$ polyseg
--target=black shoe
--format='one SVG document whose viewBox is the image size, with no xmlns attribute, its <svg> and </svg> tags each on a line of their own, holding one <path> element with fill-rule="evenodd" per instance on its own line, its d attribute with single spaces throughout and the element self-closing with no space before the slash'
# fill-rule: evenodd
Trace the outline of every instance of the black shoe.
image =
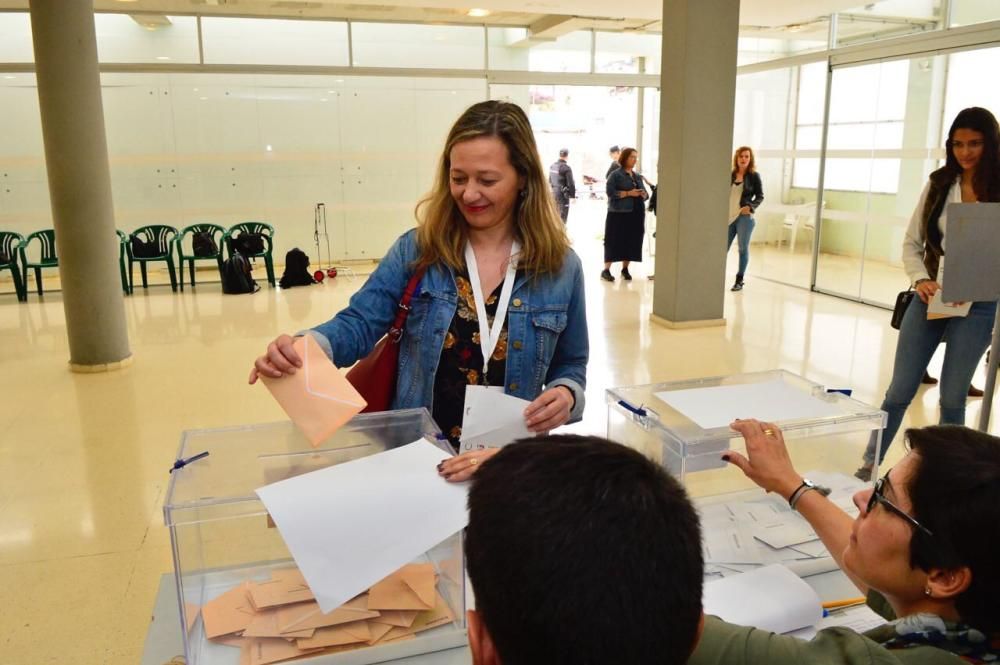
<svg viewBox="0 0 1000 665">
<path fill-rule="evenodd" d="M 731 291 L 740 291 L 744 288 L 744 283 L 741 279 L 737 279 L 734 284 L 731 288 Z"/>
<path fill-rule="evenodd" d="M 939 382 L 937 378 L 932 377 L 926 370 L 921 380 L 921 384 L 931 385 L 935 385 Z"/>
<path fill-rule="evenodd" d="M 872 466 L 868 464 L 865 464 L 858 469 L 857 469 L 853 476 L 863 481 L 868 482 L 871 480 L 872 470 Z"/>
<path fill-rule="evenodd" d="M 611 282 L 615 282 L 615 279 L 608 269 L 604 269 L 601 273 L 601 279 L 605 281 Z"/>
<path fill-rule="evenodd" d="M 621 272 L 621 276 L 624 280 L 628 281 L 632 281 L 632 277 L 627 268 L 623 268 Z"/>
</svg>

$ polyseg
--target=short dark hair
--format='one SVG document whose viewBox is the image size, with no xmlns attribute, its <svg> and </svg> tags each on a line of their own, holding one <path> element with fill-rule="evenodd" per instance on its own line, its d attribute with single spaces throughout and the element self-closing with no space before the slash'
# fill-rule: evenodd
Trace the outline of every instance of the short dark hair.
<svg viewBox="0 0 1000 665">
<path fill-rule="evenodd" d="M 610 663 L 678 665 L 686 662 L 693 648 L 702 610 L 703 563 L 698 517 L 682 486 L 663 469 L 635 451 L 596 436 L 553 435 L 527 439 L 509 445 L 480 467 L 473 481 L 468 500 L 470 519 L 466 534 L 467 565 L 479 612 L 503 663 L 515 665 L 606 665 Z"/>
<path fill-rule="evenodd" d="M 610 147 L 609 152 L 610 153 L 616 153 L 620 152 L 620 148 L 618 145 L 614 145 Z"/>
<path fill-rule="evenodd" d="M 568 156 L 569 152 L 568 148 L 563 148 L 559 150 L 559 155 L 560 157 L 564 157 Z"/>
<path fill-rule="evenodd" d="M 906 440 L 919 461 L 907 487 L 913 510 L 913 517 L 935 534 L 931 537 L 916 529 L 911 542 L 911 565 L 926 570 L 936 567 L 947 569 L 968 566 L 973 576 L 970 587 L 956 598 L 956 609 L 964 622 L 988 634 L 1000 631 L 1000 567 L 997 562 L 1000 549 L 1000 438 L 961 426 L 932 426 L 906 430 Z"/>
</svg>

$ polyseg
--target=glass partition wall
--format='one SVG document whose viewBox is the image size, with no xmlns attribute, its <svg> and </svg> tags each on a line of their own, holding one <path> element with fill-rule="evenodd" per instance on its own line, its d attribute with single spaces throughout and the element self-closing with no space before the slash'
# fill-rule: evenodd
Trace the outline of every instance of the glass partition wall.
<svg viewBox="0 0 1000 665">
<path fill-rule="evenodd" d="M 149 223 L 234 222 L 264 217 L 281 228 L 278 252 L 312 245 L 313 205 L 326 203 L 333 255 L 342 258 L 373 258 L 413 222 L 412 203 L 430 186 L 438 150 L 450 123 L 469 104 L 488 98 L 509 98 L 523 105 L 531 116 L 543 162 L 550 164 L 565 147 L 583 195 L 572 212 L 592 241 L 602 233 L 604 175 L 609 145 L 638 146 L 641 170 L 654 182 L 658 166 L 660 35 L 652 32 L 576 29 L 537 37 L 528 27 L 148 14 L 140 12 L 96 15 L 117 222 L 125 230 Z M 750 275 L 885 306 L 906 283 L 900 261 L 902 234 L 927 176 L 943 160 L 943 134 L 957 111 L 972 104 L 1000 111 L 1000 94 L 983 73 L 1000 70 L 1000 17 L 995 0 L 887 0 L 800 24 L 741 28 L 733 144 L 753 146 L 767 197 L 757 216 Z M 0 226 L 24 233 L 51 225 L 32 59 L 30 23 L 24 11 L 0 11 L 0 99 L 9 133 L 0 146 Z"/>
</svg>

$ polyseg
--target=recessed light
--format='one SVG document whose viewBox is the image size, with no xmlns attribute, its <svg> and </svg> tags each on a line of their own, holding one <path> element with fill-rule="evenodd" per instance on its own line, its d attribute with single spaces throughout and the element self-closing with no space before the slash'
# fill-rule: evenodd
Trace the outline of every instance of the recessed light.
<svg viewBox="0 0 1000 665">
<path fill-rule="evenodd" d="M 156 59 L 162 61 L 166 61 L 171 60 L 171 57 L 167 56 L 156 56 Z"/>
<path fill-rule="evenodd" d="M 326 98 L 321 98 L 320 101 L 322 102 L 326 102 L 329 100 Z"/>
<path fill-rule="evenodd" d="M 266 144 L 266 151 L 270 152 L 273 150 L 272 145 L 268 144 L 267 146 Z"/>
<path fill-rule="evenodd" d="M 12 80 L 16 78 L 14 75 L 5 75 L 4 78 L 10 80 Z"/>
<path fill-rule="evenodd" d="M 482 8 L 473 8 L 468 11 L 467 15 L 471 17 L 485 17 L 490 15 L 490 10 Z"/>
<path fill-rule="evenodd" d="M 199 98 L 199 99 L 203 101 L 208 99 L 207 97 L 203 96 Z"/>
</svg>

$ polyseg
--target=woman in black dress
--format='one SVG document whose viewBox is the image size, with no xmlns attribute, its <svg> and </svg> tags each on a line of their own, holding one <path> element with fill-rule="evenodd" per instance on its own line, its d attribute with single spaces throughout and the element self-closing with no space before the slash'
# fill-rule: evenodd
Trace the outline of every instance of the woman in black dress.
<svg viewBox="0 0 1000 665">
<path fill-rule="evenodd" d="M 642 176 L 634 172 L 638 154 L 634 148 L 623 148 L 619 158 L 620 168 L 611 173 L 607 180 L 606 191 L 608 198 L 608 211 L 605 224 L 604 258 L 605 262 L 601 277 L 605 281 L 614 282 L 614 277 L 610 271 L 611 263 L 619 261 L 623 263 L 621 275 L 624 280 L 628 281 L 632 279 L 628 269 L 630 261 L 642 261 L 642 248 L 645 229 L 645 201 L 649 198 Z"/>
</svg>

